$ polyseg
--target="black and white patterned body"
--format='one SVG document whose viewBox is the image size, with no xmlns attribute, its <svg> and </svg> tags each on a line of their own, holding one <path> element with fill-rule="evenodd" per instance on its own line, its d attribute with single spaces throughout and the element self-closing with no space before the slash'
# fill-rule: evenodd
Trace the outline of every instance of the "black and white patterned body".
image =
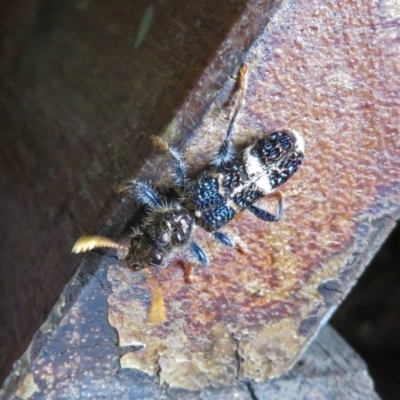
<svg viewBox="0 0 400 400">
<path fill-rule="evenodd" d="M 224 245 L 232 246 L 231 240 L 219 230 L 243 210 L 248 210 L 264 221 L 275 222 L 280 220 L 282 212 L 282 203 L 280 203 L 278 215 L 273 215 L 253 204 L 287 181 L 297 170 L 303 160 L 304 144 L 302 137 L 295 131 L 278 131 L 259 139 L 234 158 L 229 135 L 221 147 L 220 151 L 214 161 L 214 165 L 201 174 L 198 179 L 187 179 L 183 157 L 176 149 L 170 148 L 163 142 L 175 162 L 175 189 L 180 200 L 172 200 L 160 199 L 152 187 L 145 182 L 133 181 L 136 196 L 148 209 L 148 213 L 139 229 L 135 231 L 127 258 L 129 265 L 135 269 L 141 269 L 149 264 L 156 265 L 162 264 L 165 257 L 174 249 L 186 246 L 200 264 L 207 265 L 207 258 L 198 244 L 191 240 L 191 234 L 195 225 L 199 226 L 211 234 Z"/>
<path fill-rule="evenodd" d="M 151 265 L 165 265 L 165 257 L 175 249 L 186 247 L 201 265 L 208 265 L 207 257 L 197 243 L 192 240 L 192 231 L 196 225 L 211 233 L 218 241 L 227 246 L 232 246 L 231 240 L 219 230 L 243 210 L 248 210 L 263 221 L 274 222 L 279 221 L 282 215 L 282 197 L 279 204 L 278 215 L 274 215 L 254 205 L 261 198 L 269 194 L 295 174 L 304 157 L 304 141 L 299 133 L 289 130 L 278 131 L 260 138 L 241 152 L 237 153 L 231 141 L 231 134 L 238 113 L 244 87 L 244 78 L 247 68 L 242 67 L 238 76 L 238 101 L 225 138 L 216 156 L 211 162 L 211 166 L 197 179 L 188 179 L 183 155 L 176 149 L 171 147 L 160 138 L 154 138 L 157 145 L 171 156 L 175 165 L 174 180 L 174 188 L 177 194 L 176 198 L 168 199 L 161 197 L 147 182 L 133 180 L 131 186 L 138 201 L 147 208 L 141 226 L 135 228 L 128 246 L 98 236 L 84 237 L 75 244 L 73 251 L 78 252 L 87 251 L 97 247 L 125 248 L 125 260 L 134 269 L 141 269 Z"/>
<path fill-rule="evenodd" d="M 260 138 L 235 157 L 228 129 L 228 134 L 212 164 L 198 179 L 190 179 L 186 178 L 186 167 L 183 161 L 183 156 L 175 149 L 162 142 L 174 160 L 175 168 L 175 189 L 178 195 L 175 199 L 162 198 L 147 182 L 136 180 L 131 182 L 136 198 L 148 209 L 141 225 L 135 228 L 124 259 L 132 269 L 141 269 L 153 265 L 165 265 L 165 259 L 174 249 L 186 247 L 200 264 L 204 266 L 208 263 L 207 257 L 198 244 L 190 238 L 195 225 L 213 234 L 214 238 L 227 246 L 232 246 L 231 240 L 219 230 L 242 211 L 247 210 L 264 221 L 275 222 L 280 220 L 282 213 L 282 202 L 280 202 L 278 215 L 274 215 L 254 205 L 260 198 L 269 194 L 293 176 L 301 164 L 304 156 L 304 142 L 300 134 L 294 131 L 278 131 Z M 96 247 L 121 247 L 116 243 L 111 243 L 106 238 L 90 237 L 76 244 L 76 252 L 86 251 Z"/>
<path fill-rule="evenodd" d="M 194 217 L 196 223 L 208 232 L 214 232 L 218 230 L 235 217 L 236 214 L 253 206 L 254 203 L 271 192 L 290 178 L 297 170 L 303 160 L 304 148 L 304 143 L 300 135 L 293 131 L 279 131 L 261 138 L 247 148 L 235 159 L 205 172 L 199 179 L 189 181 L 184 189 L 183 205 Z M 270 221 L 274 220 L 272 215 Z"/>
</svg>

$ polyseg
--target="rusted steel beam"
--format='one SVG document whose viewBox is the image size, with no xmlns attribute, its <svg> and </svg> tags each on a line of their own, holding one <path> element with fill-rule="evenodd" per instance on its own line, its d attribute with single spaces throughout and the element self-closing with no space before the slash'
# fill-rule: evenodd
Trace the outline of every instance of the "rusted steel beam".
<svg viewBox="0 0 400 400">
<path fill-rule="evenodd" d="M 245 146 L 261 134 L 283 128 L 290 128 L 302 132 L 306 143 L 306 155 L 303 167 L 284 187 L 286 210 L 283 220 L 277 224 L 262 223 L 245 211 L 224 229 L 243 250 L 227 250 L 198 231 L 197 238 L 211 256 L 209 269 L 194 268 L 189 285 L 181 266 L 181 258 L 177 256 L 166 269 L 155 272 L 155 278 L 163 293 L 167 318 L 165 323 L 154 325 L 148 319 L 151 295 L 149 280 L 144 272 L 134 273 L 109 260 L 99 267 L 93 279 L 86 275 L 86 285 L 80 290 L 81 276 L 97 268 L 99 258 L 92 255 L 65 291 L 59 302 L 62 319 L 54 312 L 43 331 L 52 331 L 51 337 L 40 337 L 47 346 L 41 350 L 34 346 L 25 354 L 38 356 L 29 365 L 25 376 L 31 376 L 35 386 L 57 392 L 58 386 L 81 387 L 77 371 L 87 370 L 93 382 L 99 373 L 139 377 L 144 386 L 150 387 L 157 381 L 182 389 L 199 390 L 208 385 L 230 385 L 242 379 L 262 380 L 282 375 L 304 351 L 319 328 L 346 294 L 399 217 L 399 117 L 396 111 L 399 83 L 396 60 L 399 55 L 393 35 L 398 29 L 395 9 L 364 1 L 356 4 L 335 1 L 322 5 L 318 2 L 303 4 L 283 2 L 275 9 L 270 21 L 246 54 L 248 81 L 245 103 L 234 129 L 234 141 L 239 146 Z M 85 129 L 73 139 L 84 145 L 74 157 L 79 166 L 80 178 L 73 179 L 70 194 L 65 205 L 82 231 L 93 231 L 102 207 L 102 218 L 114 227 L 104 229 L 103 233 L 117 235 L 134 211 L 133 200 L 127 195 L 111 195 L 110 187 L 132 174 L 159 182 L 164 189 L 169 183 L 170 164 L 154 152 L 150 155 L 149 135 L 157 133 L 183 150 L 193 174 L 201 172 L 223 139 L 228 123 L 224 106 L 234 83 L 229 77 L 242 61 L 242 54 L 234 48 L 246 49 L 258 31 L 249 21 L 252 14 L 258 27 L 266 25 L 270 3 L 249 3 L 232 20 L 223 37 L 204 60 L 204 66 L 185 83 L 185 74 L 156 74 L 168 83 L 160 89 L 146 74 L 164 58 L 156 58 L 165 33 L 143 42 L 143 79 L 127 79 L 138 58 L 130 64 L 116 42 L 116 54 L 121 55 L 120 64 L 106 52 L 104 74 L 117 72 L 121 85 L 110 88 L 110 80 L 78 96 L 67 84 L 63 88 L 71 91 L 65 106 L 71 121 L 83 121 Z M 172 20 L 176 41 L 183 40 L 177 33 L 219 22 L 220 18 L 207 10 L 191 25 L 178 18 Z M 71 343 L 80 348 L 93 335 L 102 350 L 96 355 L 102 363 L 90 366 L 92 356 L 75 358 Z M 77 361 L 68 366 L 70 378 L 53 379 L 65 362 L 59 356 L 66 352 Z M 48 100 L 57 86 L 53 81 L 44 79 L 46 70 L 38 68 L 39 78 L 49 86 L 44 96 Z M 130 135 L 114 138 L 115 132 L 125 132 L 130 122 L 138 133 L 133 144 Z M 52 55 L 66 32 L 52 34 L 53 46 L 44 56 Z M 95 43 L 100 53 L 104 42 L 96 41 L 91 31 L 87 43 Z M 73 71 L 64 67 L 63 71 L 76 83 Z M 126 82 L 131 82 L 135 97 L 126 91 Z M 65 236 L 73 240 L 72 221 Z M 59 244 L 67 261 L 65 240 Z M 95 62 L 90 58 L 88 62 L 96 76 Z M 87 108 L 76 107 L 82 97 Z M 65 14 L 64 21 L 82 10 Z M 247 20 L 250 35 L 242 29 Z M 97 114 L 101 117 L 91 120 L 88 116 Z M 91 342 L 91 351 L 98 347 Z"/>
<path fill-rule="evenodd" d="M 85 1 L 30 2 L 24 1 L 2 7 L 0 29 L 3 44 L 0 49 L 1 145 L 0 154 L 2 172 L 1 191 L 2 261 L 0 271 L 2 313 L 0 337 L 1 354 L 0 381 L 5 377 L 47 315 L 66 283 L 78 267 L 78 258 L 70 256 L 70 249 L 79 232 L 102 232 L 114 235 L 119 232 L 135 209 L 134 204 L 120 212 L 115 210 L 122 198 L 112 189 L 138 173 L 150 152 L 150 134 L 160 134 L 179 112 L 183 122 L 179 135 L 184 140 L 188 136 L 224 83 L 240 63 L 250 44 L 268 21 L 273 5 L 270 0 L 229 2 L 172 0 L 155 5 L 144 1 L 97 2 L 93 4 Z M 111 215 L 116 219 L 109 225 Z"/>
</svg>

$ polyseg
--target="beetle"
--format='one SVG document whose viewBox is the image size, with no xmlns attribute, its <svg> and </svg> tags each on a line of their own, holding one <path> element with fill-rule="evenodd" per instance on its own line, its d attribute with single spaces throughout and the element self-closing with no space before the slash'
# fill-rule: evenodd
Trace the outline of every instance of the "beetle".
<svg viewBox="0 0 400 400">
<path fill-rule="evenodd" d="M 130 182 L 130 189 L 140 204 L 145 206 L 146 213 L 140 226 L 135 228 L 127 245 L 99 236 L 83 236 L 75 244 L 72 251 L 78 253 L 101 247 L 111 247 L 122 250 L 124 259 L 131 268 L 137 270 L 153 265 L 158 266 L 165 265 L 165 258 L 176 248 L 187 248 L 198 263 L 203 266 L 208 266 L 208 258 L 202 249 L 192 238 L 193 227 L 198 226 L 211 234 L 225 246 L 232 246 L 232 241 L 220 230 L 242 210 L 248 210 L 263 221 L 276 222 L 281 219 L 283 211 L 283 201 L 280 195 L 277 215 L 272 214 L 254 205 L 256 201 L 271 193 L 296 173 L 304 158 L 304 141 L 300 133 L 293 130 L 281 130 L 264 135 L 240 152 L 236 150 L 232 142 L 232 132 L 243 98 L 247 66 L 243 66 L 239 72 L 237 82 L 238 100 L 230 121 L 225 139 L 221 145 L 217 154 L 201 175 L 193 179 L 187 177 L 187 169 L 183 154 L 159 137 L 153 137 L 154 143 L 171 156 L 174 164 L 174 185 L 175 196 L 168 198 L 161 196 L 148 182 L 135 179 Z"/>
</svg>

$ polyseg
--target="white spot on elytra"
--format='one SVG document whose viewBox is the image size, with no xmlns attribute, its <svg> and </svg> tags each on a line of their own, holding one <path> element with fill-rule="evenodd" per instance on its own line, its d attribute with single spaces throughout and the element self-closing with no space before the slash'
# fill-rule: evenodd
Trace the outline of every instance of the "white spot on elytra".
<svg viewBox="0 0 400 400">
<path fill-rule="evenodd" d="M 265 167 L 261 163 L 257 156 L 251 155 L 251 151 L 254 147 L 252 146 L 246 149 L 244 153 L 244 158 L 246 171 L 250 179 L 254 179 L 254 182 L 258 187 L 265 195 L 271 192 L 272 189 L 269 178 L 265 171 Z"/>
</svg>

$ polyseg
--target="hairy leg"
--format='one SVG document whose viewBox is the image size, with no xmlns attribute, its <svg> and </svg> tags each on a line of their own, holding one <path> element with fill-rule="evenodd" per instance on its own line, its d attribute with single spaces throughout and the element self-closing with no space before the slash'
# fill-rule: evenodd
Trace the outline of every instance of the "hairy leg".
<svg viewBox="0 0 400 400">
<path fill-rule="evenodd" d="M 225 139 L 221 145 L 217 154 L 213 160 L 212 160 L 211 164 L 216 166 L 220 166 L 225 164 L 232 160 L 234 156 L 236 151 L 231 140 L 232 131 L 238 114 L 243 102 L 246 84 L 247 65 L 245 63 L 239 70 L 234 91 L 235 96 L 233 104 L 233 113 L 231 117 L 230 116 L 230 121 Z"/>
<path fill-rule="evenodd" d="M 280 191 L 275 193 L 279 196 L 278 215 L 274 215 L 260 208 L 253 205 L 249 206 L 248 209 L 251 212 L 259 218 L 267 222 L 277 222 L 281 220 L 283 213 L 283 197 Z"/>
<path fill-rule="evenodd" d="M 174 175 L 174 183 L 178 188 L 182 188 L 187 180 L 186 171 L 186 165 L 184 161 L 184 157 L 182 153 L 177 150 L 176 148 L 169 146 L 169 144 L 160 137 L 156 136 L 151 136 L 152 140 L 155 145 L 163 151 L 169 153 L 173 160 L 175 169 Z"/>
<path fill-rule="evenodd" d="M 136 180 L 131 181 L 131 187 L 133 190 L 135 196 L 140 203 L 151 208 L 156 208 L 163 207 L 158 195 L 154 189 L 148 182 L 144 181 Z"/>
<path fill-rule="evenodd" d="M 233 247 L 233 245 L 229 238 L 224 234 L 218 231 L 216 232 L 213 233 L 213 234 L 216 239 L 224 245 L 229 247 Z"/>
<path fill-rule="evenodd" d="M 189 248 L 196 261 L 199 263 L 203 266 L 207 266 L 208 262 L 207 258 L 203 251 L 200 247 L 196 242 L 192 241 L 189 245 Z"/>
</svg>

